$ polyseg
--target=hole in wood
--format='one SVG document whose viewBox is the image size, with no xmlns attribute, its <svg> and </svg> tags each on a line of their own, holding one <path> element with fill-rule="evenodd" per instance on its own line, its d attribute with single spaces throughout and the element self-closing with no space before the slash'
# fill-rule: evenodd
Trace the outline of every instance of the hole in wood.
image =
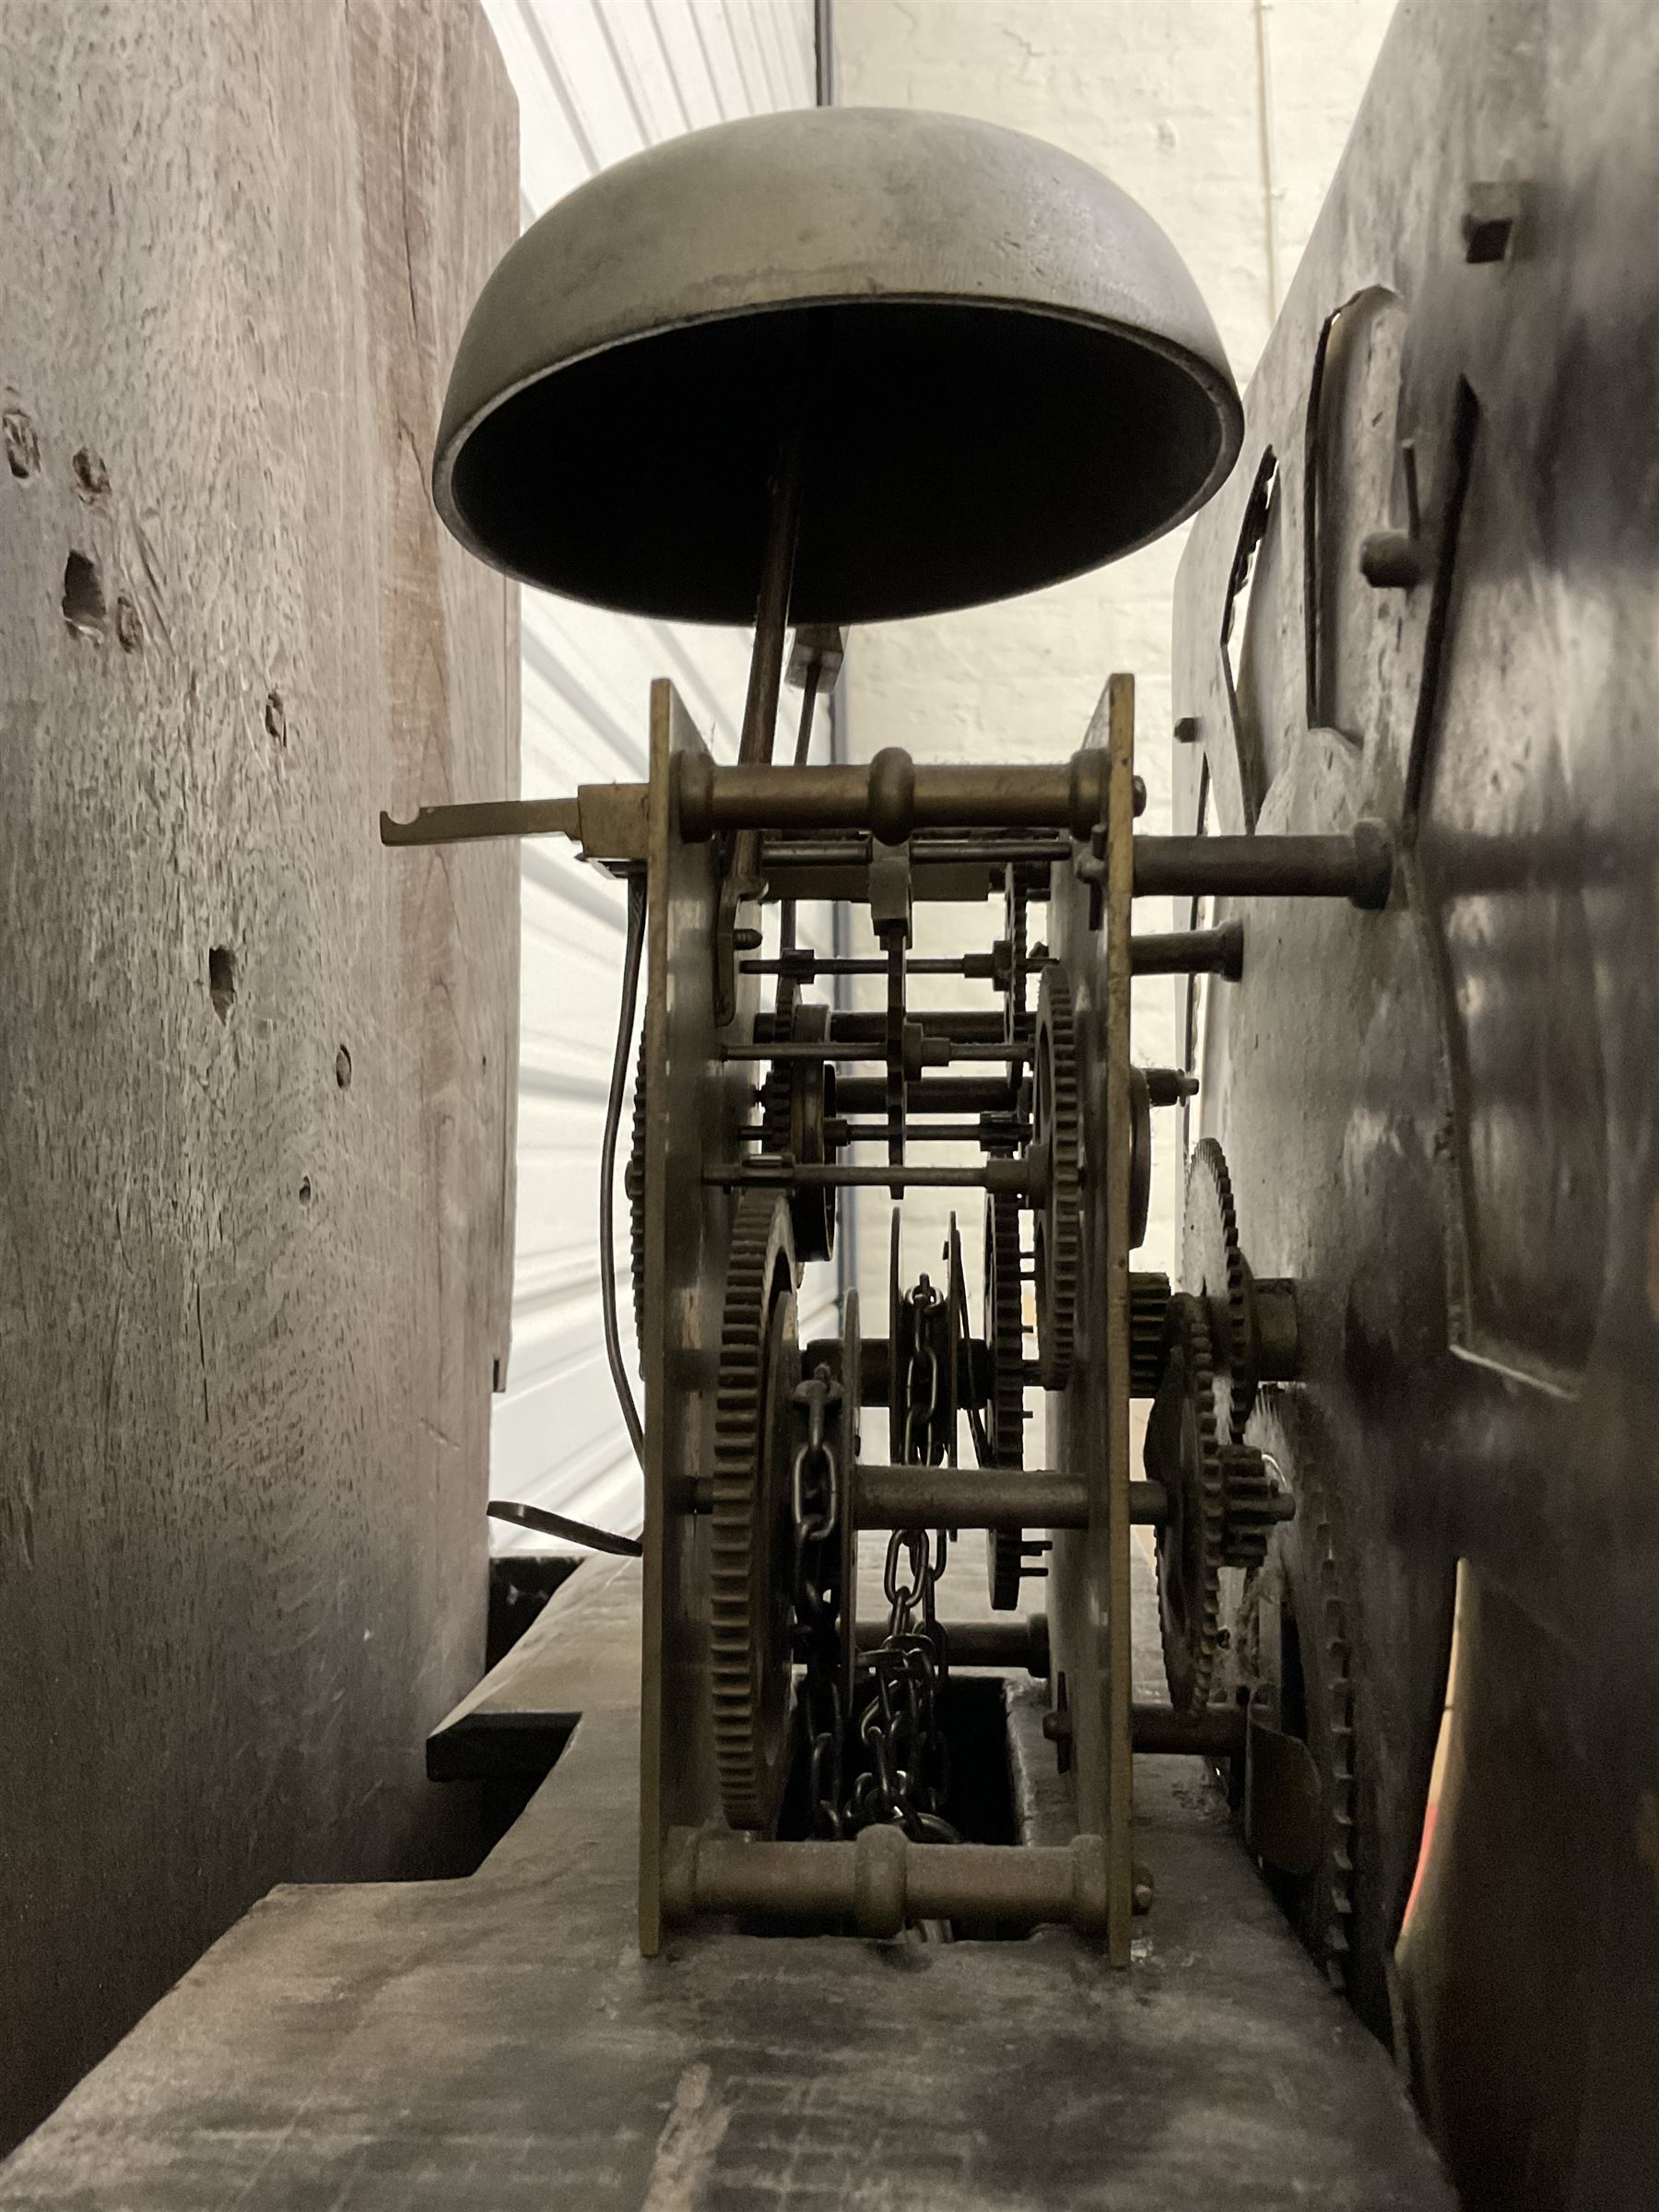
<svg viewBox="0 0 1659 2212">
<path fill-rule="evenodd" d="M 268 735 L 278 746 L 286 749 L 288 736 L 284 703 L 279 693 L 272 689 L 267 696 L 265 711 L 265 725 Z"/>
<path fill-rule="evenodd" d="M 1503 261 L 1507 257 L 1512 224 L 1508 217 L 1495 217 L 1490 218 L 1471 220 L 1466 229 L 1465 258 L 1469 265 L 1488 265 Z"/>
<path fill-rule="evenodd" d="M 215 1010 L 221 1021 L 227 1020 L 236 995 L 236 978 L 237 965 L 234 953 L 228 947 L 215 947 L 210 949 L 208 962 L 208 977 L 210 994 Z"/>
<path fill-rule="evenodd" d="M 20 479 L 26 479 L 35 474 L 39 466 L 39 449 L 37 433 L 29 417 L 21 408 L 7 408 L 0 418 L 0 429 L 11 475 Z"/>
<path fill-rule="evenodd" d="M 343 1091 L 350 1087 L 352 1077 L 352 1063 L 348 1049 L 342 1043 L 337 1050 L 335 1066 L 335 1079 L 338 1088 Z"/>
<path fill-rule="evenodd" d="M 64 618 L 74 633 L 101 641 L 107 629 L 108 610 L 97 562 L 78 551 L 71 551 L 65 564 L 62 606 Z"/>
<path fill-rule="evenodd" d="M 312 1186 L 310 1176 L 301 1178 L 298 1193 L 299 1199 L 301 1205 L 310 1205 L 312 1195 Z"/>
<path fill-rule="evenodd" d="M 115 625 L 117 638 L 123 651 L 130 653 L 140 649 L 143 641 L 142 621 L 135 605 L 125 594 L 117 596 Z"/>
<path fill-rule="evenodd" d="M 110 489 L 110 481 L 107 471 L 100 458 L 88 448 L 82 448 L 73 455 L 72 467 L 77 490 L 82 499 L 89 504 L 107 499 Z"/>
<path fill-rule="evenodd" d="M 1466 262 L 1473 265 L 1500 263 L 1509 258 L 1512 249 L 1512 236 L 1522 207 L 1522 187 L 1513 180 L 1469 185 L 1461 225 Z"/>
</svg>

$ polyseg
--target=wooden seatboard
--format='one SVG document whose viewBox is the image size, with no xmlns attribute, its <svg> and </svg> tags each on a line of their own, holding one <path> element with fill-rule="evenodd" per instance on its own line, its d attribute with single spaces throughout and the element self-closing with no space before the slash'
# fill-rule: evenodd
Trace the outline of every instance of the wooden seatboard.
<svg viewBox="0 0 1659 2212">
<path fill-rule="evenodd" d="M 1241 2212 L 1453 2212 L 1453 2201 L 1385 2053 L 1330 1990 L 1288 1931 L 1193 1759 L 1142 1761 L 1140 1846 L 1157 1890 L 1126 1972 L 1059 1929 L 1015 1942 L 927 1944 L 677 1931 L 655 1959 L 637 1955 L 633 1850 L 641 1574 L 635 1562 L 591 1560 L 566 1584 L 472 1710 L 581 1712 L 567 1749 L 524 1816 L 477 1873 L 463 1882 L 280 1889 L 244 1920 L 0 2173 L 0 2211 L 301 2212 L 341 2202 L 372 2212 L 768 2212 L 794 2196 L 832 2212 L 1187 2212 L 1206 2202 Z M 1135 1601 L 1145 1621 L 1151 1586 L 1142 1560 Z"/>
</svg>

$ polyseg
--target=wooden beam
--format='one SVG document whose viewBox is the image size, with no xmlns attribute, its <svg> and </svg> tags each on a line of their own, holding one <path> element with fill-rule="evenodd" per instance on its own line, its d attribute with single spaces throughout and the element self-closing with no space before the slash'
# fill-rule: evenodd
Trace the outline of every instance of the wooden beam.
<svg viewBox="0 0 1659 2212">
<path fill-rule="evenodd" d="M 517 790 L 517 596 L 445 540 L 427 495 L 427 462 L 448 364 L 469 304 L 518 226 L 515 105 L 485 19 L 470 0 L 78 1 L 73 8 L 0 5 L 0 295 L 9 303 L 0 336 L 0 1782 L 6 1866 L 0 1890 L 0 2138 L 18 2136 L 273 1881 L 431 1874 L 461 1864 L 467 1840 L 422 1771 L 423 1739 L 483 1664 L 489 1390 L 508 1347 L 516 1052 L 517 869 L 512 849 L 392 855 L 378 845 L 379 808 Z"/>
</svg>

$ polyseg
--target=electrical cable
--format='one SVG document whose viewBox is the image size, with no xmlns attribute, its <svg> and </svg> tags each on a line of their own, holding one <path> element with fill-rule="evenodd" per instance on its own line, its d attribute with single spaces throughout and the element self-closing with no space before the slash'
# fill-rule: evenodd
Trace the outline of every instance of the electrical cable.
<svg viewBox="0 0 1659 2212">
<path fill-rule="evenodd" d="M 629 877 L 627 927 L 621 997 L 602 1151 L 599 1229 L 603 1323 L 606 1359 L 632 1449 L 642 1469 L 644 1462 L 644 1440 L 642 1427 L 623 1358 L 618 1317 L 614 1218 L 617 1150 L 631 1049 L 646 912 L 646 887 L 643 873 Z"/>
<path fill-rule="evenodd" d="M 547 1510 L 513 1501 L 490 1500 L 487 1507 L 488 1515 L 604 1552 L 625 1557 L 639 1557 L 643 1550 L 641 1539 L 606 1531 Z"/>
</svg>

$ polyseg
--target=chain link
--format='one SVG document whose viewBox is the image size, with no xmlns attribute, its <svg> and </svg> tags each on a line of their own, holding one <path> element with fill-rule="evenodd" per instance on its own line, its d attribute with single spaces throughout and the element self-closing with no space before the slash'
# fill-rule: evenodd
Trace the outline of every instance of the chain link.
<svg viewBox="0 0 1659 2212">
<path fill-rule="evenodd" d="M 960 1840 L 941 1812 L 949 1794 L 949 1752 L 937 1718 L 937 1700 L 946 1674 L 946 1651 L 935 1606 L 935 1584 L 947 1558 L 947 1535 L 913 1529 L 892 1533 L 883 1571 L 888 1630 L 860 1671 L 861 1696 L 851 1747 L 842 1698 L 841 1641 L 853 1610 L 840 1588 L 841 1517 L 851 1507 L 830 1435 L 830 1414 L 840 1404 L 840 1388 L 821 1367 L 794 1394 L 800 1435 L 792 1463 L 796 1656 L 805 1664 L 801 1700 L 808 1755 L 809 1819 L 814 1837 L 841 1839 L 875 1823 L 899 1825 L 912 1840 L 948 1842 Z M 911 1357 L 902 1438 L 907 1464 L 924 1464 L 944 1451 L 935 1430 L 940 1398 L 939 1359 L 928 1317 L 944 1302 L 924 1277 L 906 1301 L 912 1306 Z M 844 1768 L 850 1747 L 857 1753 L 858 1770 L 849 1787 Z"/>
<path fill-rule="evenodd" d="M 944 1300 L 924 1274 L 906 1299 L 911 1314 L 911 1347 L 901 1451 L 902 1464 L 937 1464 L 945 1455 L 947 1440 L 935 1438 L 933 1432 L 939 1408 L 939 1368 L 930 1319 L 943 1309 Z"/>
<path fill-rule="evenodd" d="M 794 1583 L 797 1655 L 806 1661 L 802 1702 L 810 1753 L 808 1787 L 813 1836 L 834 1839 L 845 1834 L 843 1767 L 846 1729 L 841 1693 L 841 1639 L 852 1610 L 839 1588 L 841 1556 L 837 1536 L 845 1505 L 835 1452 L 827 1433 L 828 1413 L 840 1403 L 840 1389 L 821 1366 L 794 1393 L 794 1405 L 805 1416 L 806 1436 L 794 1453 L 792 1471 L 792 1507 L 794 1533 Z"/>
<path fill-rule="evenodd" d="M 838 1477 L 834 1453 L 825 1438 L 825 1413 L 831 1387 L 828 1370 L 820 1367 L 812 1379 L 797 1390 L 797 1402 L 805 1399 L 807 1416 L 807 1435 L 794 1454 L 792 1476 L 793 1513 L 799 1542 L 808 1544 L 827 1542 L 834 1534 L 839 1517 Z M 816 1506 L 809 1502 L 809 1495 L 821 1500 Z"/>
<path fill-rule="evenodd" d="M 935 1608 L 935 1584 L 948 1559 L 947 1534 L 912 1529 L 893 1531 L 888 1543 L 882 1582 L 889 1613 L 887 1636 L 869 1656 L 867 1695 L 859 1713 L 856 1735 L 865 1759 L 847 1803 L 847 1832 L 877 1823 L 899 1825 L 913 1841 L 959 1841 L 957 1831 L 941 1815 L 949 1793 L 949 1751 L 937 1718 L 937 1697 L 946 1677 L 947 1654 Z M 940 1376 L 932 1317 L 945 1303 L 924 1275 L 909 1296 L 911 1352 L 901 1442 L 903 1464 L 928 1464 L 943 1457 L 948 1441 L 936 1436 Z"/>
</svg>

